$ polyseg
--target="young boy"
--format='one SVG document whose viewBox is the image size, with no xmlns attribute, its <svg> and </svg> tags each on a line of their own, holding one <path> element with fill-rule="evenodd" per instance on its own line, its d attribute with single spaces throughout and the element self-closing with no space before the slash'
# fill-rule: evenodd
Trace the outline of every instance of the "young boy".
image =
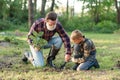
<svg viewBox="0 0 120 80">
<path fill-rule="evenodd" d="M 75 62 L 75 65 L 73 66 L 73 70 L 78 70 L 76 71 L 83 70 L 89 70 L 93 65 L 95 68 L 99 68 L 99 65 L 96 58 L 96 49 L 94 44 L 92 40 L 85 38 L 85 36 L 83 36 L 82 32 L 78 30 L 74 30 L 71 34 L 70 38 L 71 42 L 73 42 L 74 43 L 73 50 L 75 54 L 73 58 L 72 59 L 73 62 Z"/>
</svg>

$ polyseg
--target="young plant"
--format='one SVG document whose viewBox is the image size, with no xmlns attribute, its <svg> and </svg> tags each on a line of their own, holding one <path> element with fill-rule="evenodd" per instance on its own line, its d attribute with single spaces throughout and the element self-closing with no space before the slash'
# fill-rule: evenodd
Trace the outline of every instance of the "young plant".
<svg viewBox="0 0 120 80">
<path fill-rule="evenodd" d="M 40 32 L 38 33 L 34 31 L 33 33 L 34 34 L 29 37 L 32 39 L 32 43 L 36 49 L 37 48 L 38 50 L 42 49 L 42 47 L 48 42 L 42 38 L 43 32 Z"/>
</svg>

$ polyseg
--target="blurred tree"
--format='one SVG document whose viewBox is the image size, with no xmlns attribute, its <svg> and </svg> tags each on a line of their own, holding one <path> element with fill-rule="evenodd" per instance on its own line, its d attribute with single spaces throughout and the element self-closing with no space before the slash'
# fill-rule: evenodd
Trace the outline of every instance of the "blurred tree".
<svg viewBox="0 0 120 80">
<path fill-rule="evenodd" d="M 82 8 L 81 17 L 85 16 L 84 15 L 84 11 L 85 7 L 84 3 L 85 5 L 85 0 L 81 3 L 83 3 Z"/>
<path fill-rule="evenodd" d="M 34 0 L 34 11 L 36 14 L 37 8 L 37 0 Z"/>
<path fill-rule="evenodd" d="M 111 12 L 114 11 L 110 8 L 113 6 L 113 0 L 79 0 L 77 1 L 82 1 L 83 3 L 82 12 L 81 16 L 85 15 L 84 12 L 85 8 L 86 9 L 88 10 L 88 14 L 90 14 L 96 24 L 102 20 L 100 18 L 101 14 L 109 13 L 107 12 Z M 86 4 L 86 5 L 85 6 L 85 4 Z"/>
<path fill-rule="evenodd" d="M 40 13 L 41 17 L 44 17 L 45 15 L 45 10 L 46 0 L 42 0 L 41 10 Z"/>
<path fill-rule="evenodd" d="M 67 0 L 67 5 L 66 3 L 67 8 L 66 6 L 66 13 L 68 18 L 69 14 L 69 0 Z"/>
<path fill-rule="evenodd" d="M 28 6 L 26 5 L 28 1 L 29 0 L 21 0 L 23 1 L 22 6 L 21 16 L 20 14 L 21 18 L 20 20 L 23 22 L 21 23 L 24 23 L 28 22 Z"/>
<path fill-rule="evenodd" d="M 8 9 L 6 5 L 6 1 L 4 0 L 0 0 L 0 19 L 5 20 L 8 16 Z"/>
<path fill-rule="evenodd" d="M 82 10 L 83 12 L 86 7 L 88 9 L 88 11 L 92 17 L 95 23 L 97 24 L 100 20 L 100 16 L 101 10 L 100 6 L 101 4 L 100 0 L 77 0 L 79 1 L 83 1 L 83 4 L 87 3 L 86 4 L 88 5 L 84 6 L 86 5 L 83 5 Z M 83 17 L 83 13 L 82 11 L 82 15 Z"/>
<path fill-rule="evenodd" d="M 29 6 L 28 11 L 28 22 L 29 28 L 32 24 L 34 19 L 33 9 L 33 5 L 32 0 L 28 0 L 28 8 Z"/>
<path fill-rule="evenodd" d="M 6 5 L 7 6 L 9 10 L 8 15 L 9 13 L 8 19 L 12 22 L 16 24 L 18 24 L 22 22 L 22 17 L 23 19 L 22 15 L 24 13 L 25 13 L 23 9 L 23 1 L 21 0 L 7 0 Z M 23 20 L 23 21 L 24 21 L 25 20 Z"/>
<path fill-rule="evenodd" d="M 51 7 L 50 6 L 50 11 L 54 11 L 55 0 L 52 0 Z"/>
<path fill-rule="evenodd" d="M 115 5 L 117 13 L 117 21 L 119 25 L 120 23 L 120 0 L 113 0 L 115 1 Z"/>
<path fill-rule="evenodd" d="M 27 9 L 27 5 L 25 4 L 27 4 L 27 0 L 23 0 L 23 7 L 24 5 L 23 9 L 26 10 Z"/>
<path fill-rule="evenodd" d="M 89 11 L 93 19 L 96 24 L 100 21 L 100 16 L 101 10 L 100 6 L 101 8 L 100 4 L 101 6 L 100 0 L 86 0 L 89 2 L 87 6 L 89 9 Z"/>
</svg>

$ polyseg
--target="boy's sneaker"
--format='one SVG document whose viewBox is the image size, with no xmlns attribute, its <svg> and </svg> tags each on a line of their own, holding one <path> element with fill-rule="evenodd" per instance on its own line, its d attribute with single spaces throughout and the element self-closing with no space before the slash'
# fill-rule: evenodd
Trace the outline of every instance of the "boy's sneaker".
<svg viewBox="0 0 120 80">
<path fill-rule="evenodd" d="M 97 60 L 96 60 L 94 65 L 92 65 L 96 68 L 100 68 L 100 65 L 99 65 Z"/>
<path fill-rule="evenodd" d="M 77 70 L 77 68 L 80 64 L 79 63 L 75 63 L 75 64 L 72 68 L 73 70 Z"/>
</svg>

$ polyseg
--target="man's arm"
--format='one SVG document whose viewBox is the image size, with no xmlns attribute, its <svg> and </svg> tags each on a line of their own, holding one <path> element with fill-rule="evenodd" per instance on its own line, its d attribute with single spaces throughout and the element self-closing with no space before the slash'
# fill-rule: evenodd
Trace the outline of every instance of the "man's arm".
<svg viewBox="0 0 120 80">
<path fill-rule="evenodd" d="M 31 36 L 33 32 L 35 27 L 35 23 L 33 23 L 33 25 L 31 27 L 29 32 L 27 36 L 27 41 L 30 45 L 32 43 L 32 39 L 29 37 Z"/>
<path fill-rule="evenodd" d="M 69 36 L 67 34 L 64 29 L 63 29 L 61 24 L 59 24 L 57 29 L 59 30 L 57 30 L 60 37 L 61 37 L 64 44 L 65 50 L 66 48 L 66 53 L 65 57 L 66 61 L 70 60 L 71 52 L 71 48 Z"/>
</svg>

